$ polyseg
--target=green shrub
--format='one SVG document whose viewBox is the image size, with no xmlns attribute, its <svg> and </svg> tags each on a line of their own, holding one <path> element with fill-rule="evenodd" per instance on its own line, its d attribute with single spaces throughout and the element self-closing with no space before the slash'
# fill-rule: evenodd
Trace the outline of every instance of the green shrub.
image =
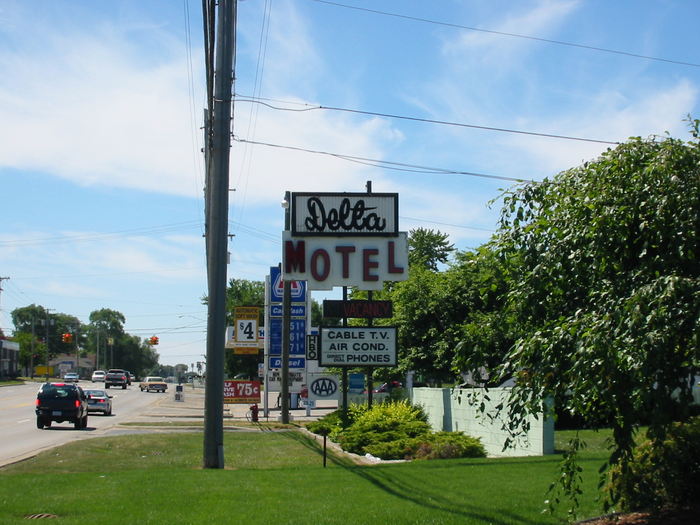
<svg viewBox="0 0 700 525">
<path fill-rule="evenodd" d="M 633 453 L 633 459 L 625 470 L 619 464 L 610 470 L 610 480 L 607 489 L 613 500 L 618 499 L 621 510 L 658 510 L 669 507 L 682 507 L 696 500 L 700 490 L 700 421 L 700 417 L 696 417 L 685 423 L 678 423 L 673 426 L 666 439 L 660 442 L 648 440 L 637 446 Z"/>
<path fill-rule="evenodd" d="M 342 417 L 342 410 L 339 409 L 329 413 L 318 420 L 310 422 L 305 425 L 308 430 L 314 433 L 322 435 L 326 433 L 332 441 L 338 441 L 338 436 L 344 429 Z M 346 427 L 351 426 L 357 418 L 368 410 L 367 405 L 351 404 L 348 408 L 347 423 Z"/>
<path fill-rule="evenodd" d="M 413 455 L 413 459 L 443 459 L 473 457 L 486 457 L 486 452 L 479 438 L 475 438 L 464 434 L 460 432 L 448 432 L 444 431 L 434 433 L 429 435 L 427 440 L 422 442 Z"/>
<path fill-rule="evenodd" d="M 370 451 L 366 447 L 380 443 L 392 442 L 427 434 L 431 431 L 426 415 L 420 407 L 414 407 L 406 401 L 398 401 L 378 404 L 360 414 L 351 426 L 339 433 L 338 441 L 344 450 L 359 454 L 364 454 Z"/>
<path fill-rule="evenodd" d="M 407 438 L 394 441 L 373 444 L 365 447 L 366 452 L 383 459 L 447 459 L 473 457 L 486 457 L 485 450 L 479 439 L 464 434 L 460 432 L 437 432 L 413 438 Z"/>
</svg>

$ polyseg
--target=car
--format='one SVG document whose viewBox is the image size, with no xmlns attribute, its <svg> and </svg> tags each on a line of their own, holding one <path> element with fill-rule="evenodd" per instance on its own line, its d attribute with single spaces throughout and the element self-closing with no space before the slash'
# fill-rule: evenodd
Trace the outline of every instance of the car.
<svg viewBox="0 0 700 525">
<path fill-rule="evenodd" d="M 108 389 L 112 386 L 120 386 L 124 389 L 126 389 L 128 385 L 127 373 L 122 369 L 109 369 L 105 376 L 105 388 Z"/>
<path fill-rule="evenodd" d="M 95 371 L 94 371 L 91 378 L 92 382 L 104 382 L 106 373 L 102 370 L 97 370 Z"/>
<path fill-rule="evenodd" d="M 125 370 L 124 373 L 126 377 L 127 385 L 129 385 L 129 387 L 132 383 L 132 380 L 133 376 L 130 371 Z"/>
<path fill-rule="evenodd" d="M 79 381 L 79 374 L 71 372 L 67 372 L 69 373 L 65 373 L 63 378 L 64 382 L 69 382 L 78 383 Z"/>
<path fill-rule="evenodd" d="M 167 389 L 167 385 L 160 376 L 147 376 L 139 385 L 141 391 L 151 392 L 153 390 L 157 392 L 165 393 Z"/>
<path fill-rule="evenodd" d="M 80 386 L 74 383 L 58 382 L 47 382 L 40 386 L 35 404 L 36 423 L 38 429 L 50 428 L 53 422 L 61 423 L 65 421 L 73 423 L 75 430 L 86 429 L 88 421 L 88 401 L 85 393 Z"/>
<path fill-rule="evenodd" d="M 112 400 L 113 396 L 109 395 L 105 390 L 87 389 L 85 393 L 88 399 L 88 412 L 100 412 L 104 415 L 108 416 L 112 414 Z"/>
</svg>

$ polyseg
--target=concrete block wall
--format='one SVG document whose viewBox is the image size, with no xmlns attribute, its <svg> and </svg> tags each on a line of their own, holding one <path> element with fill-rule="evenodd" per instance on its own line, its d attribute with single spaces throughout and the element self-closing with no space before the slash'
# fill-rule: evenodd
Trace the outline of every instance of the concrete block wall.
<svg viewBox="0 0 700 525">
<path fill-rule="evenodd" d="M 504 421 L 503 416 L 493 420 L 486 415 L 496 413 L 495 406 L 506 401 L 510 388 L 488 389 L 489 402 L 481 398 L 479 389 L 465 389 L 415 388 L 412 391 L 412 402 L 423 406 L 429 418 L 429 422 L 434 430 L 461 431 L 471 436 L 480 438 L 489 456 L 526 456 L 550 454 L 554 452 L 554 423 L 552 419 L 545 419 L 541 416 L 537 418 L 531 417 L 529 434 L 521 437 L 507 449 L 503 451 L 503 446 L 508 435 L 502 428 Z M 483 414 L 478 410 L 482 400 L 486 406 Z M 474 399 L 475 390 L 479 401 L 473 405 L 469 398 Z"/>
</svg>

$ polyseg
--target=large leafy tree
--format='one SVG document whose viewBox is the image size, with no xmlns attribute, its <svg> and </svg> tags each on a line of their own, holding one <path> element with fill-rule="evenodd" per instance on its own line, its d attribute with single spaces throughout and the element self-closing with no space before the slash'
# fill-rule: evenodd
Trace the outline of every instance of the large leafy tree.
<svg viewBox="0 0 700 525">
<path fill-rule="evenodd" d="M 446 264 L 449 257 L 454 250 L 454 245 L 449 242 L 449 238 L 447 234 L 429 229 L 420 228 L 410 230 L 408 239 L 409 251 L 409 264 L 413 267 L 421 266 L 433 271 L 438 271 L 438 263 Z"/>
<path fill-rule="evenodd" d="M 239 306 L 256 306 L 260 307 L 261 317 L 257 325 L 262 326 L 262 315 L 265 298 L 264 294 L 265 290 L 264 282 L 260 281 L 253 281 L 241 279 L 230 279 L 227 291 L 227 301 L 228 323 L 232 327 L 234 319 L 235 308 Z M 257 377 L 258 360 L 262 359 L 261 352 L 255 355 L 238 355 L 233 353 L 233 350 L 227 349 L 225 364 L 228 374 L 232 377 L 238 374 L 243 374 L 249 377 Z"/>
<path fill-rule="evenodd" d="M 599 159 L 557 175 L 553 179 L 516 188 L 506 194 L 497 247 L 504 260 L 518 261 L 511 278 L 508 308 L 516 327 L 516 339 L 499 372 L 517 378 L 509 410 L 513 422 L 525 421 L 524 414 L 544 410 L 547 396 L 592 426 L 612 425 L 614 439 L 610 460 L 623 474 L 631 459 L 635 432 L 643 422 L 649 424 L 648 434 L 656 443 L 662 441 L 674 419 L 687 419 L 693 376 L 698 372 L 700 339 L 700 152 L 697 120 L 693 129 L 694 141 L 686 142 L 670 138 L 633 139 L 603 154 Z"/>
<path fill-rule="evenodd" d="M 75 353 L 77 344 L 80 348 L 86 336 L 81 323 L 77 317 L 62 313 L 51 313 L 43 307 L 32 304 L 28 306 L 14 309 L 11 314 L 15 329 L 14 332 L 16 336 L 21 333 L 34 334 L 37 341 L 41 341 L 45 346 L 48 342 L 48 350 L 51 357 L 63 353 Z M 65 333 L 74 334 L 75 339 L 71 343 L 63 342 L 61 335 Z"/>
</svg>

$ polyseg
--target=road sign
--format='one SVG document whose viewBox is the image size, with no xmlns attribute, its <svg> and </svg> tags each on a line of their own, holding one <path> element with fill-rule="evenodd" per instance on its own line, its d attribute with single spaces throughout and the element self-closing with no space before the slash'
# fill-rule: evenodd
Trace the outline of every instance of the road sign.
<svg viewBox="0 0 700 525">
<path fill-rule="evenodd" d="M 321 327 L 321 333 L 320 356 L 319 365 L 323 367 L 332 366 L 348 367 L 367 366 L 396 366 L 396 327 Z"/>
<path fill-rule="evenodd" d="M 233 337 L 232 341 L 228 341 L 226 346 L 234 348 L 234 353 L 243 354 L 257 354 L 258 346 L 258 331 L 259 307 L 236 307 L 234 310 L 234 324 Z"/>
<path fill-rule="evenodd" d="M 291 318 L 306 318 L 306 305 L 303 303 L 293 303 L 290 310 Z M 271 304 L 270 307 L 270 317 L 283 317 L 283 306 L 280 304 Z"/>
<path fill-rule="evenodd" d="M 284 283 L 279 266 L 270 267 L 270 303 L 279 303 L 283 302 Z M 306 283 L 303 281 L 291 281 L 291 297 L 293 302 L 306 303 Z"/>
<path fill-rule="evenodd" d="M 306 335 L 306 358 L 310 360 L 318 360 L 318 356 L 319 336 L 318 334 Z"/>
<path fill-rule="evenodd" d="M 366 300 L 351 300 L 347 301 L 339 300 L 323 300 L 323 317 L 348 318 L 391 318 L 393 314 L 392 305 L 392 301 Z"/>
<path fill-rule="evenodd" d="M 289 352 L 290 356 L 305 356 L 306 319 L 294 319 L 290 321 L 290 343 Z M 270 318 L 270 332 L 269 355 L 281 355 L 282 345 L 282 318 Z"/>
<path fill-rule="evenodd" d="M 302 358 L 289 358 L 289 368 L 305 368 L 305 358 L 301 357 Z M 276 368 L 282 368 L 282 361 L 281 357 L 271 357 L 269 360 L 269 368 L 273 369 Z"/>
<path fill-rule="evenodd" d="M 224 380 L 224 404 L 241 404 L 258 403 L 261 401 L 260 392 L 260 381 L 235 380 Z"/>
<path fill-rule="evenodd" d="M 308 379 L 308 399 L 313 401 L 322 400 L 338 400 L 340 389 L 339 380 L 338 376 L 322 373 L 324 374 L 309 374 Z"/>
</svg>

